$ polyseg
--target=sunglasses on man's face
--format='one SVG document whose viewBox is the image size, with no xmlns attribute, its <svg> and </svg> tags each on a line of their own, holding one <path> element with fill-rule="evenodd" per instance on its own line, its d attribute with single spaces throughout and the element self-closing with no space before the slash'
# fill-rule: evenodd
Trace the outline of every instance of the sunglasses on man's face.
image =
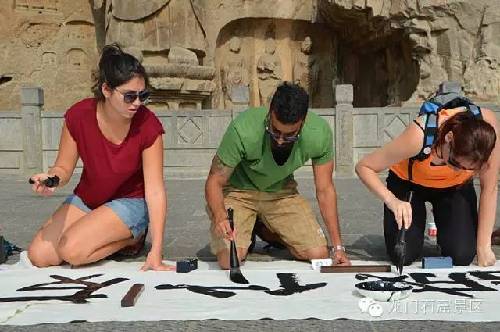
<svg viewBox="0 0 500 332">
<path fill-rule="evenodd" d="M 292 135 L 284 135 L 276 133 L 273 131 L 271 123 L 270 116 L 268 116 L 266 123 L 265 129 L 268 134 L 273 138 L 273 140 L 277 141 L 281 138 L 284 141 L 288 143 L 293 143 L 297 141 L 298 141 L 303 124 L 303 122 L 297 133 Z"/>
<path fill-rule="evenodd" d="M 114 89 L 119 92 L 123 97 L 124 102 L 128 104 L 131 104 L 135 102 L 138 97 L 139 101 L 143 104 L 146 104 L 148 101 L 150 94 L 151 93 L 147 90 L 137 91 L 129 91 L 123 92 L 116 88 Z"/>
</svg>

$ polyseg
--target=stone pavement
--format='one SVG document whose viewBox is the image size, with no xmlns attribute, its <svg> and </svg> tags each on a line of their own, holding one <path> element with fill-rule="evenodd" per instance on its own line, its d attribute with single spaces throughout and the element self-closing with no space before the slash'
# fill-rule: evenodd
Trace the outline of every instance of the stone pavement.
<svg viewBox="0 0 500 332">
<path fill-rule="evenodd" d="M 51 324 L 40 325 L 29 330 L 65 331 L 96 330 L 131 330 L 142 328 L 155 331 L 176 329 L 193 331 L 198 330 L 216 330 L 225 329 L 244 330 L 249 329 L 294 330 L 310 329 L 315 330 L 370 330 L 375 331 L 398 330 L 412 327 L 424 330 L 444 329 L 485 330 L 500 330 L 500 323 L 479 324 L 448 322 L 409 322 L 395 321 L 373 322 L 347 321 L 262 321 L 244 322 L 208 321 L 192 322 L 170 321 L 125 323 L 121 322 L 66 324 L 60 326 Z M 169 209 L 164 250 L 165 258 L 172 259 L 187 257 L 198 257 L 204 260 L 214 260 L 208 249 L 209 236 L 208 232 L 209 222 L 205 212 L 203 193 L 204 180 L 173 180 L 167 179 Z M 380 260 L 385 259 L 382 219 L 382 204 L 356 179 L 335 179 L 343 240 L 351 259 Z M 42 223 L 72 190 L 77 180 L 61 189 L 51 197 L 45 198 L 34 195 L 31 191 L 26 179 L 18 176 L 2 175 L 0 179 L 0 233 L 8 240 L 23 248 L 27 247 L 32 236 Z M 264 251 L 261 242 L 257 247 L 257 253 L 251 255 L 248 259 L 259 260 L 267 260 L 290 257 L 285 250 Z M 320 220 L 319 210 L 314 197 L 314 187 L 312 179 L 298 179 L 299 189 L 304 196 L 310 200 Z M 424 249 L 424 255 L 436 254 L 436 247 L 432 240 L 427 240 Z M 2 327 L 2 331 L 14 331 L 27 329 L 20 327 Z M 7 263 L 14 263 L 19 258 L 13 255 Z M 496 245 L 494 249 L 500 259 L 500 247 Z M 500 224 L 498 216 L 500 212 L 497 209 L 497 228 Z M 136 259 L 143 260 L 144 255 Z"/>
</svg>

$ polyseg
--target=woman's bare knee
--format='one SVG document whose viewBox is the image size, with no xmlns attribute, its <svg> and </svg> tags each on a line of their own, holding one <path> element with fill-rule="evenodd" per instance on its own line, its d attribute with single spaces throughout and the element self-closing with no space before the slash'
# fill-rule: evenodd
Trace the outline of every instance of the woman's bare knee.
<svg viewBox="0 0 500 332">
<path fill-rule="evenodd" d="M 58 249 L 61 233 L 82 216 L 86 214 L 77 208 L 63 203 L 43 225 L 35 235 L 28 249 L 28 257 L 33 265 L 40 267 L 45 267 L 59 265 L 64 261 L 59 254 Z"/>
<path fill-rule="evenodd" d="M 60 240 L 57 248 L 57 252 L 60 258 L 71 265 L 76 266 L 84 264 L 84 261 L 87 255 L 82 252 L 82 247 L 75 240 L 63 234 Z"/>
<path fill-rule="evenodd" d="M 28 248 L 27 253 L 29 259 L 34 266 L 41 267 L 47 267 L 51 266 L 60 265 L 62 261 L 55 252 L 54 248 L 50 248 L 48 244 L 41 243 L 40 241 L 36 241 L 36 237 Z"/>
</svg>

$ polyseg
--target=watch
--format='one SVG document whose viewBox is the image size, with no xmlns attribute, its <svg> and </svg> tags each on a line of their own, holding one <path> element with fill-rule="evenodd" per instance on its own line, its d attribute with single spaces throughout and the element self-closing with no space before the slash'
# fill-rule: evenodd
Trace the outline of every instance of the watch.
<svg viewBox="0 0 500 332">
<path fill-rule="evenodd" d="M 336 252 L 338 251 L 342 251 L 345 252 L 345 247 L 341 245 L 337 245 L 335 246 L 331 246 L 330 248 L 330 252 L 332 255 Z"/>
</svg>

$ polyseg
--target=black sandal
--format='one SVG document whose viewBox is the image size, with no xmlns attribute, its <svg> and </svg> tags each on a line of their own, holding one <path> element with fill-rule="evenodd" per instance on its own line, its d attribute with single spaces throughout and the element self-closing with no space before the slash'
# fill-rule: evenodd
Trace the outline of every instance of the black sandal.
<svg viewBox="0 0 500 332">
<path fill-rule="evenodd" d="M 140 255 L 144 247 L 145 247 L 145 243 L 148 231 L 148 227 L 146 227 L 145 232 L 140 236 L 136 242 L 132 244 L 121 249 L 113 255 L 116 255 L 124 257 L 135 257 Z"/>
<path fill-rule="evenodd" d="M 492 233 L 491 240 L 492 245 L 500 245 L 500 228 L 498 229 Z"/>
</svg>

